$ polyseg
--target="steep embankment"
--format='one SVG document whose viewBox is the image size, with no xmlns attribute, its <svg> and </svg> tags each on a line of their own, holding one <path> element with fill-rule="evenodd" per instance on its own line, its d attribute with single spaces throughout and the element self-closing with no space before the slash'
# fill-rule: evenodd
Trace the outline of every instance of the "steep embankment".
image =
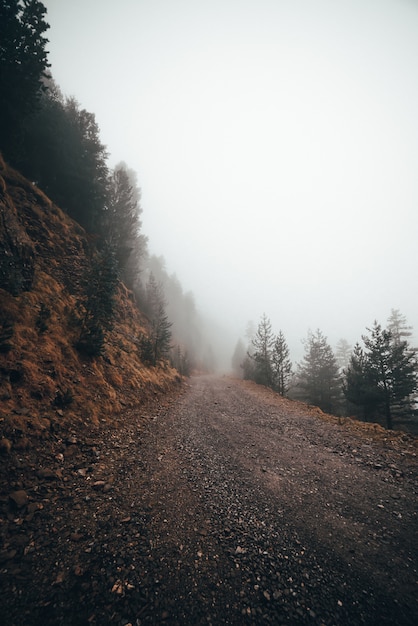
<svg viewBox="0 0 418 626">
<path fill-rule="evenodd" d="M 135 305 L 131 294 L 121 282 L 117 288 L 113 330 L 106 335 L 103 356 L 94 359 L 83 356 L 75 347 L 79 334 L 85 296 L 85 278 L 89 270 L 94 244 L 82 228 L 59 209 L 34 185 L 6 165 L 0 158 L 0 423 L 3 451 L 7 453 L 11 448 L 22 449 L 28 446 L 31 435 L 47 438 L 53 432 L 95 425 L 104 420 L 115 420 L 122 409 L 142 401 L 156 392 L 168 389 L 178 378 L 176 371 L 168 367 L 150 368 L 142 364 L 137 339 L 147 331 L 147 321 Z"/>
</svg>

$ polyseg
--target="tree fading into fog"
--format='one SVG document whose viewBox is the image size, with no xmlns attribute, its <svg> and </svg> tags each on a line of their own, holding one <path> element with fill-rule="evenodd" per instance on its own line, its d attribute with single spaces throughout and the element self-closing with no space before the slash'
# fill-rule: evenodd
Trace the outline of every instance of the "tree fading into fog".
<svg viewBox="0 0 418 626">
<path fill-rule="evenodd" d="M 187 352 L 182 352 L 180 345 L 176 345 L 172 347 L 171 358 L 171 362 L 174 368 L 183 376 L 189 377 L 191 374 L 191 364 Z"/>
<path fill-rule="evenodd" d="M 291 378 L 292 378 L 292 364 L 289 357 L 289 348 L 281 329 L 275 338 L 272 349 L 272 355 L 273 387 L 280 395 L 285 396 L 289 390 Z"/>
<path fill-rule="evenodd" d="M 197 309 L 194 296 L 191 292 L 184 292 L 181 283 L 175 274 L 169 275 L 166 269 L 164 257 L 152 255 L 147 258 L 144 276 L 148 276 L 152 273 L 160 285 L 165 298 L 167 315 L 172 324 L 173 364 L 178 358 L 178 346 L 182 355 L 187 356 L 189 369 L 201 369 L 207 371 L 213 371 L 216 367 L 214 352 L 207 339 L 207 330 L 205 322 L 202 318 Z M 146 299 L 140 289 L 135 291 L 142 306 L 146 306 Z"/>
<path fill-rule="evenodd" d="M 240 337 L 237 341 L 232 357 L 231 361 L 232 371 L 234 375 L 240 378 L 244 377 L 244 362 L 246 358 L 246 351 L 245 346 L 243 341 Z"/>
<path fill-rule="evenodd" d="M 25 145 L 25 155 L 21 163 L 23 173 L 41 187 L 49 197 L 89 232 L 100 236 L 115 252 L 120 277 L 131 290 L 139 279 L 142 259 L 146 252 L 146 238 L 141 232 L 140 190 L 138 186 L 136 173 L 121 162 L 111 172 L 106 165 L 107 156 L 106 147 L 101 143 L 99 128 L 93 114 L 80 107 L 74 98 L 65 98 L 51 76 L 44 78 L 44 90 L 39 99 L 39 106 L 26 126 Z"/>
<path fill-rule="evenodd" d="M 391 313 L 388 319 L 388 324 L 387 329 L 392 333 L 392 339 L 395 344 L 404 341 L 409 341 L 409 339 L 412 335 L 412 326 L 408 325 L 406 318 L 398 309 L 391 309 Z"/>
<path fill-rule="evenodd" d="M 336 361 L 341 374 L 345 368 L 349 365 L 350 358 L 352 351 L 352 347 L 346 339 L 342 338 L 336 343 L 335 355 Z"/>
<path fill-rule="evenodd" d="M 142 212 L 140 205 L 140 190 L 138 186 L 136 173 L 127 167 L 125 163 L 121 162 L 114 169 L 109 178 L 108 198 L 102 221 L 102 233 L 105 239 L 111 242 L 114 247 L 119 269 L 120 277 L 129 288 L 133 289 L 138 282 L 142 261 L 146 254 L 147 240 L 141 232 L 141 223 L 140 216 Z"/>
<path fill-rule="evenodd" d="M 146 287 L 146 312 L 150 322 L 149 334 L 140 338 L 140 346 L 142 359 L 155 367 L 161 360 L 168 359 L 171 348 L 171 323 L 168 318 L 166 311 L 166 304 L 161 284 L 158 283 L 151 272 Z"/>
<path fill-rule="evenodd" d="M 254 352 L 253 341 L 256 336 L 257 328 L 254 322 L 251 319 L 247 324 L 245 331 L 245 337 L 247 341 L 247 348 L 245 356 L 242 362 L 243 378 L 246 380 L 254 380 L 255 376 L 255 366 L 254 361 L 252 357 Z"/>
<path fill-rule="evenodd" d="M 316 406 L 329 413 L 339 413 L 341 404 L 341 385 L 338 365 L 332 349 L 323 333 L 319 329 L 314 333 L 310 330 L 304 343 L 305 353 L 302 362 L 298 364 L 294 396 Z"/>
<path fill-rule="evenodd" d="M 417 391 L 417 362 L 415 352 L 402 337 L 400 326 L 394 326 L 397 330 L 394 335 L 391 330 L 382 328 L 376 321 L 371 329 L 367 329 L 369 334 L 362 336 L 364 349 L 357 344 L 351 357 L 349 365 L 345 373 L 344 393 L 348 401 L 357 408 L 357 414 L 367 420 L 378 419 L 380 415 L 384 415 L 387 429 L 392 429 L 394 417 L 412 413 L 411 403 Z M 400 319 L 397 314 L 396 319 Z"/>
<path fill-rule="evenodd" d="M 289 356 L 289 350 L 284 336 L 281 329 L 278 335 L 274 335 L 271 323 L 268 317 L 264 313 L 255 332 L 252 329 L 250 335 L 251 340 L 246 356 L 242 359 L 241 364 L 244 378 L 253 380 L 257 383 L 270 387 L 282 395 L 286 395 L 289 389 L 292 372 L 292 366 Z M 234 355 L 235 365 L 237 365 L 238 359 L 238 343 Z"/>
<path fill-rule="evenodd" d="M 46 11 L 42 3 L 35 0 L 0 0 L 0 148 L 5 159 L 41 188 L 51 199 L 92 235 L 98 252 L 107 247 L 122 279 L 136 294 L 138 302 L 145 307 L 152 308 L 153 344 L 149 356 L 154 363 L 160 354 L 165 355 L 169 327 L 172 323 L 182 355 L 182 368 L 186 368 L 186 360 L 205 361 L 213 366 L 213 352 L 203 339 L 202 325 L 191 293 L 184 294 L 178 280 L 161 272 L 163 276 L 154 275 L 158 285 L 162 282 L 160 307 L 151 307 L 146 281 L 150 276 L 150 267 L 142 280 L 140 274 L 147 253 L 146 239 L 140 232 L 140 195 L 135 174 L 123 164 L 119 164 L 113 172 L 109 172 L 106 147 L 101 142 L 99 128 L 94 114 L 81 107 L 74 97 L 65 98 L 49 73 L 44 33 L 49 27 L 44 19 Z M 85 344 L 84 338 L 89 335 L 98 347 L 103 339 L 98 329 L 94 340 L 93 325 L 86 318 L 85 331 L 80 346 Z M 94 296 L 89 294 L 93 318 Z M 169 311 L 170 323 L 165 312 L 165 306 Z"/>
</svg>

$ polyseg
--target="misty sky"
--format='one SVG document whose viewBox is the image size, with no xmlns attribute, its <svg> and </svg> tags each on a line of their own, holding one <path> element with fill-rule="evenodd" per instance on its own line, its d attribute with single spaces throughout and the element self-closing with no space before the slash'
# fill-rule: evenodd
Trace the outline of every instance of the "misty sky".
<svg viewBox="0 0 418 626">
<path fill-rule="evenodd" d="M 142 193 L 143 225 L 152 252 L 165 257 L 169 273 L 176 272 L 185 290 L 193 290 L 199 310 L 222 321 L 233 333 L 233 344 L 243 334 L 248 320 L 258 321 L 265 311 L 277 332 L 282 328 L 294 357 L 300 358 L 308 328 L 322 330 L 333 346 L 341 336 L 353 344 L 376 318 L 385 325 L 392 307 L 401 310 L 418 335 L 418 267 L 416 254 L 418 223 L 418 0 L 117 0 L 46 0 L 51 71 L 65 95 L 75 95 L 81 106 L 94 113 L 110 155 L 109 166 L 123 160 L 137 172 Z"/>
</svg>

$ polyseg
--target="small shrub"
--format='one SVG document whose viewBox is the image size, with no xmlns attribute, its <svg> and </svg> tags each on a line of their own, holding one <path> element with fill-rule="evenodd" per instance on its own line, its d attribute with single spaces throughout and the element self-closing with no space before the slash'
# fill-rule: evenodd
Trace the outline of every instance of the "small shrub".
<svg viewBox="0 0 418 626">
<path fill-rule="evenodd" d="M 85 309 L 81 324 L 81 332 L 75 347 L 81 352 L 92 357 L 101 356 L 103 352 L 105 332 L 112 330 L 114 315 L 115 295 L 118 282 L 116 262 L 112 250 L 108 249 L 96 253 L 89 270 L 85 275 L 86 293 L 84 305 Z"/>
<path fill-rule="evenodd" d="M 0 353 L 4 354 L 9 352 L 12 348 L 12 343 L 11 345 L 10 340 L 13 336 L 14 332 L 14 327 L 12 322 L 8 318 L 3 318 L 0 322 Z"/>
<path fill-rule="evenodd" d="M 84 328 L 75 346 L 78 351 L 90 357 L 97 357 L 102 355 L 104 350 L 104 336 L 105 334 L 103 329 L 100 325 L 92 323 L 87 327 Z"/>
<path fill-rule="evenodd" d="M 72 404 L 72 403 L 74 399 L 72 393 L 70 389 L 68 389 L 64 392 L 59 389 L 56 392 L 55 397 L 52 405 L 58 408 L 64 408 Z"/>
<path fill-rule="evenodd" d="M 48 328 L 48 322 L 51 316 L 51 312 L 49 308 L 41 302 L 40 309 L 36 322 L 36 327 L 40 333 L 44 333 Z"/>
<path fill-rule="evenodd" d="M 140 358 L 142 362 L 148 364 L 155 365 L 153 345 L 151 339 L 147 335 L 143 334 L 139 337 L 138 346 Z"/>
</svg>

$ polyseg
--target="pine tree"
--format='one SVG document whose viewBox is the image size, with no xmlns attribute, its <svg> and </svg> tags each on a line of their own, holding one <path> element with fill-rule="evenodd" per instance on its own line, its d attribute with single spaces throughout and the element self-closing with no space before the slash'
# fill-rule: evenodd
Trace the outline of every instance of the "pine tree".
<svg viewBox="0 0 418 626">
<path fill-rule="evenodd" d="M 391 332 L 394 343 L 399 343 L 402 341 L 408 341 L 412 334 L 412 327 L 407 324 L 406 317 L 400 313 L 399 309 L 391 309 L 391 313 L 388 319 L 388 324 L 387 329 Z"/>
<path fill-rule="evenodd" d="M 86 294 L 84 306 L 84 313 L 81 320 L 81 331 L 76 348 L 90 356 L 100 356 L 103 352 L 106 332 L 110 331 L 113 326 L 115 295 L 118 282 L 117 267 L 114 252 L 110 249 L 103 249 L 95 253 L 90 269 L 86 277 Z"/>
<path fill-rule="evenodd" d="M 344 392 L 349 401 L 363 408 L 366 420 L 371 417 L 378 418 L 380 412 L 384 414 L 387 428 L 392 430 L 394 415 L 410 403 L 410 398 L 417 389 L 417 364 L 415 354 L 406 341 L 400 340 L 399 335 L 394 338 L 390 330 L 384 329 L 376 321 L 369 331 L 369 335 L 363 335 L 364 351 L 357 347 L 357 354 L 353 355 L 346 373 Z"/>
<path fill-rule="evenodd" d="M 50 74 L 43 81 L 44 88 L 39 99 L 39 105 L 26 123 L 25 142 L 25 149 L 20 164 L 20 169 L 23 174 L 35 183 L 57 204 L 65 208 L 65 199 L 61 189 L 68 174 L 68 162 L 65 156 L 67 152 L 67 142 L 69 134 L 69 122 L 65 109 L 65 100 L 60 89 Z"/>
<path fill-rule="evenodd" d="M 339 368 L 341 373 L 348 365 L 352 351 L 352 348 L 346 339 L 342 338 L 337 342 L 335 353 L 335 357 Z"/>
<path fill-rule="evenodd" d="M 273 387 L 280 395 L 285 396 L 289 389 L 290 381 L 292 373 L 292 365 L 289 356 L 289 349 L 282 331 L 278 331 L 280 333 L 276 336 L 273 344 L 271 357 L 273 374 Z"/>
<path fill-rule="evenodd" d="M 338 366 L 331 347 L 328 343 L 326 338 L 319 329 L 315 333 L 309 332 L 307 340 L 305 342 L 305 354 L 303 360 L 298 367 L 298 385 L 301 398 L 318 407 L 327 412 L 339 412 L 340 406 L 340 383 Z"/>
<path fill-rule="evenodd" d="M 62 161 L 63 172 L 58 182 L 58 190 L 62 199 L 58 204 L 64 209 L 90 233 L 99 234 L 108 195 L 108 181 L 107 154 L 106 147 L 101 143 L 99 128 L 94 114 L 82 109 L 73 97 L 66 100 L 64 109 L 66 114 L 65 129 L 66 140 L 63 146 Z"/>
<path fill-rule="evenodd" d="M 137 185 L 135 172 L 128 169 L 124 163 L 119 163 L 110 175 L 108 199 L 104 213 L 101 228 L 103 237 L 114 245 L 121 278 L 130 289 L 134 288 L 139 276 L 141 261 L 146 252 L 146 237 L 140 233 L 141 225 L 140 216 L 142 212 L 140 205 L 140 191 Z"/>
<path fill-rule="evenodd" d="M 103 236 L 102 226 L 109 195 L 109 179 L 106 148 L 100 140 L 100 131 L 94 114 L 82 109 L 74 98 L 65 98 L 50 75 L 43 80 L 44 88 L 37 109 L 26 124 L 24 152 L 20 164 L 20 169 L 24 175 L 34 182 L 58 205 L 90 233 Z"/>
<path fill-rule="evenodd" d="M 46 45 L 48 41 L 44 35 L 50 26 L 45 22 L 46 9 L 43 4 L 37 0 L 0 0 L 0 149 L 6 159 L 15 166 L 19 168 L 24 151 L 25 123 L 37 108 L 42 90 L 42 81 L 49 64 L 47 58 Z"/>
<path fill-rule="evenodd" d="M 271 387 L 273 386 L 272 350 L 274 342 L 274 338 L 270 321 L 264 313 L 257 329 L 255 336 L 252 340 L 252 352 L 247 354 L 254 361 L 254 380 L 256 383 Z"/>
<path fill-rule="evenodd" d="M 392 365 L 391 360 L 392 355 L 391 344 L 392 336 L 390 332 L 384 329 L 375 321 L 373 328 L 369 330 L 370 336 L 363 335 L 362 338 L 366 349 L 367 359 L 366 371 L 375 388 L 379 392 L 378 399 L 378 404 L 384 406 L 387 428 L 393 429 L 391 410 Z"/>
<path fill-rule="evenodd" d="M 183 376 L 189 377 L 191 373 L 191 364 L 188 357 L 187 351 L 183 352 L 183 351 L 179 344 L 172 348 L 171 363 L 174 368 Z"/>
<path fill-rule="evenodd" d="M 168 319 L 165 309 L 166 305 L 161 285 L 157 283 L 151 272 L 146 288 L 147 298 L 147 308 L 150 320 L 150 332 L 151 354 L 152 356 L 151 361 L 152 365 L 156 366 L 160 360 L 168 357 L 171 347 L 171 324 Z"/>
<path fill-rule="evenodd" d="M 392 404 L 391 409 L 393 417 L 403 417 L 412 415 L 413 411 L 413 405 L 416 401 L 416 396 L 418 389 L 418 364 L 416 351 L 412 349 L 406 341 L 399 341 L 393 344 L 392 364 L 393 372 Z"/>
<path fill-rule="evenodd" d="M 207 320 L 203 320 L 197 309 L 193 292 L 184 292 L 181 283 L 175 274 L 169 275 L 166 269 L 164 258 L 153 255 L 144 258 L 145 272 L 148 277 L 152 273 L 161 290 L 164 297 L 167 316 L 172 324 L 171 330 L 173 342 L 182 346 L 182 350 L 187 352 L 191 368 L 207 369 L 215 366 L 213 351 L 208 349 L 205 338 L 208 328 Z M 137 284 L 135 291 L 144 311 L 147 312 L 146 286 L 140 294 Z"/>
<path fill-rule="evenodd" d="M 343 391 L 348 403 L 349 414 L 355 413 L 359 417 L 366 421 L 370 421 L 374 416 L 379 400 L 379 391 L 376 387 L 368 369 L 367 357 L 359 343 L 356 343 L 348 364 L 344 371 Z"/>
</svg>

